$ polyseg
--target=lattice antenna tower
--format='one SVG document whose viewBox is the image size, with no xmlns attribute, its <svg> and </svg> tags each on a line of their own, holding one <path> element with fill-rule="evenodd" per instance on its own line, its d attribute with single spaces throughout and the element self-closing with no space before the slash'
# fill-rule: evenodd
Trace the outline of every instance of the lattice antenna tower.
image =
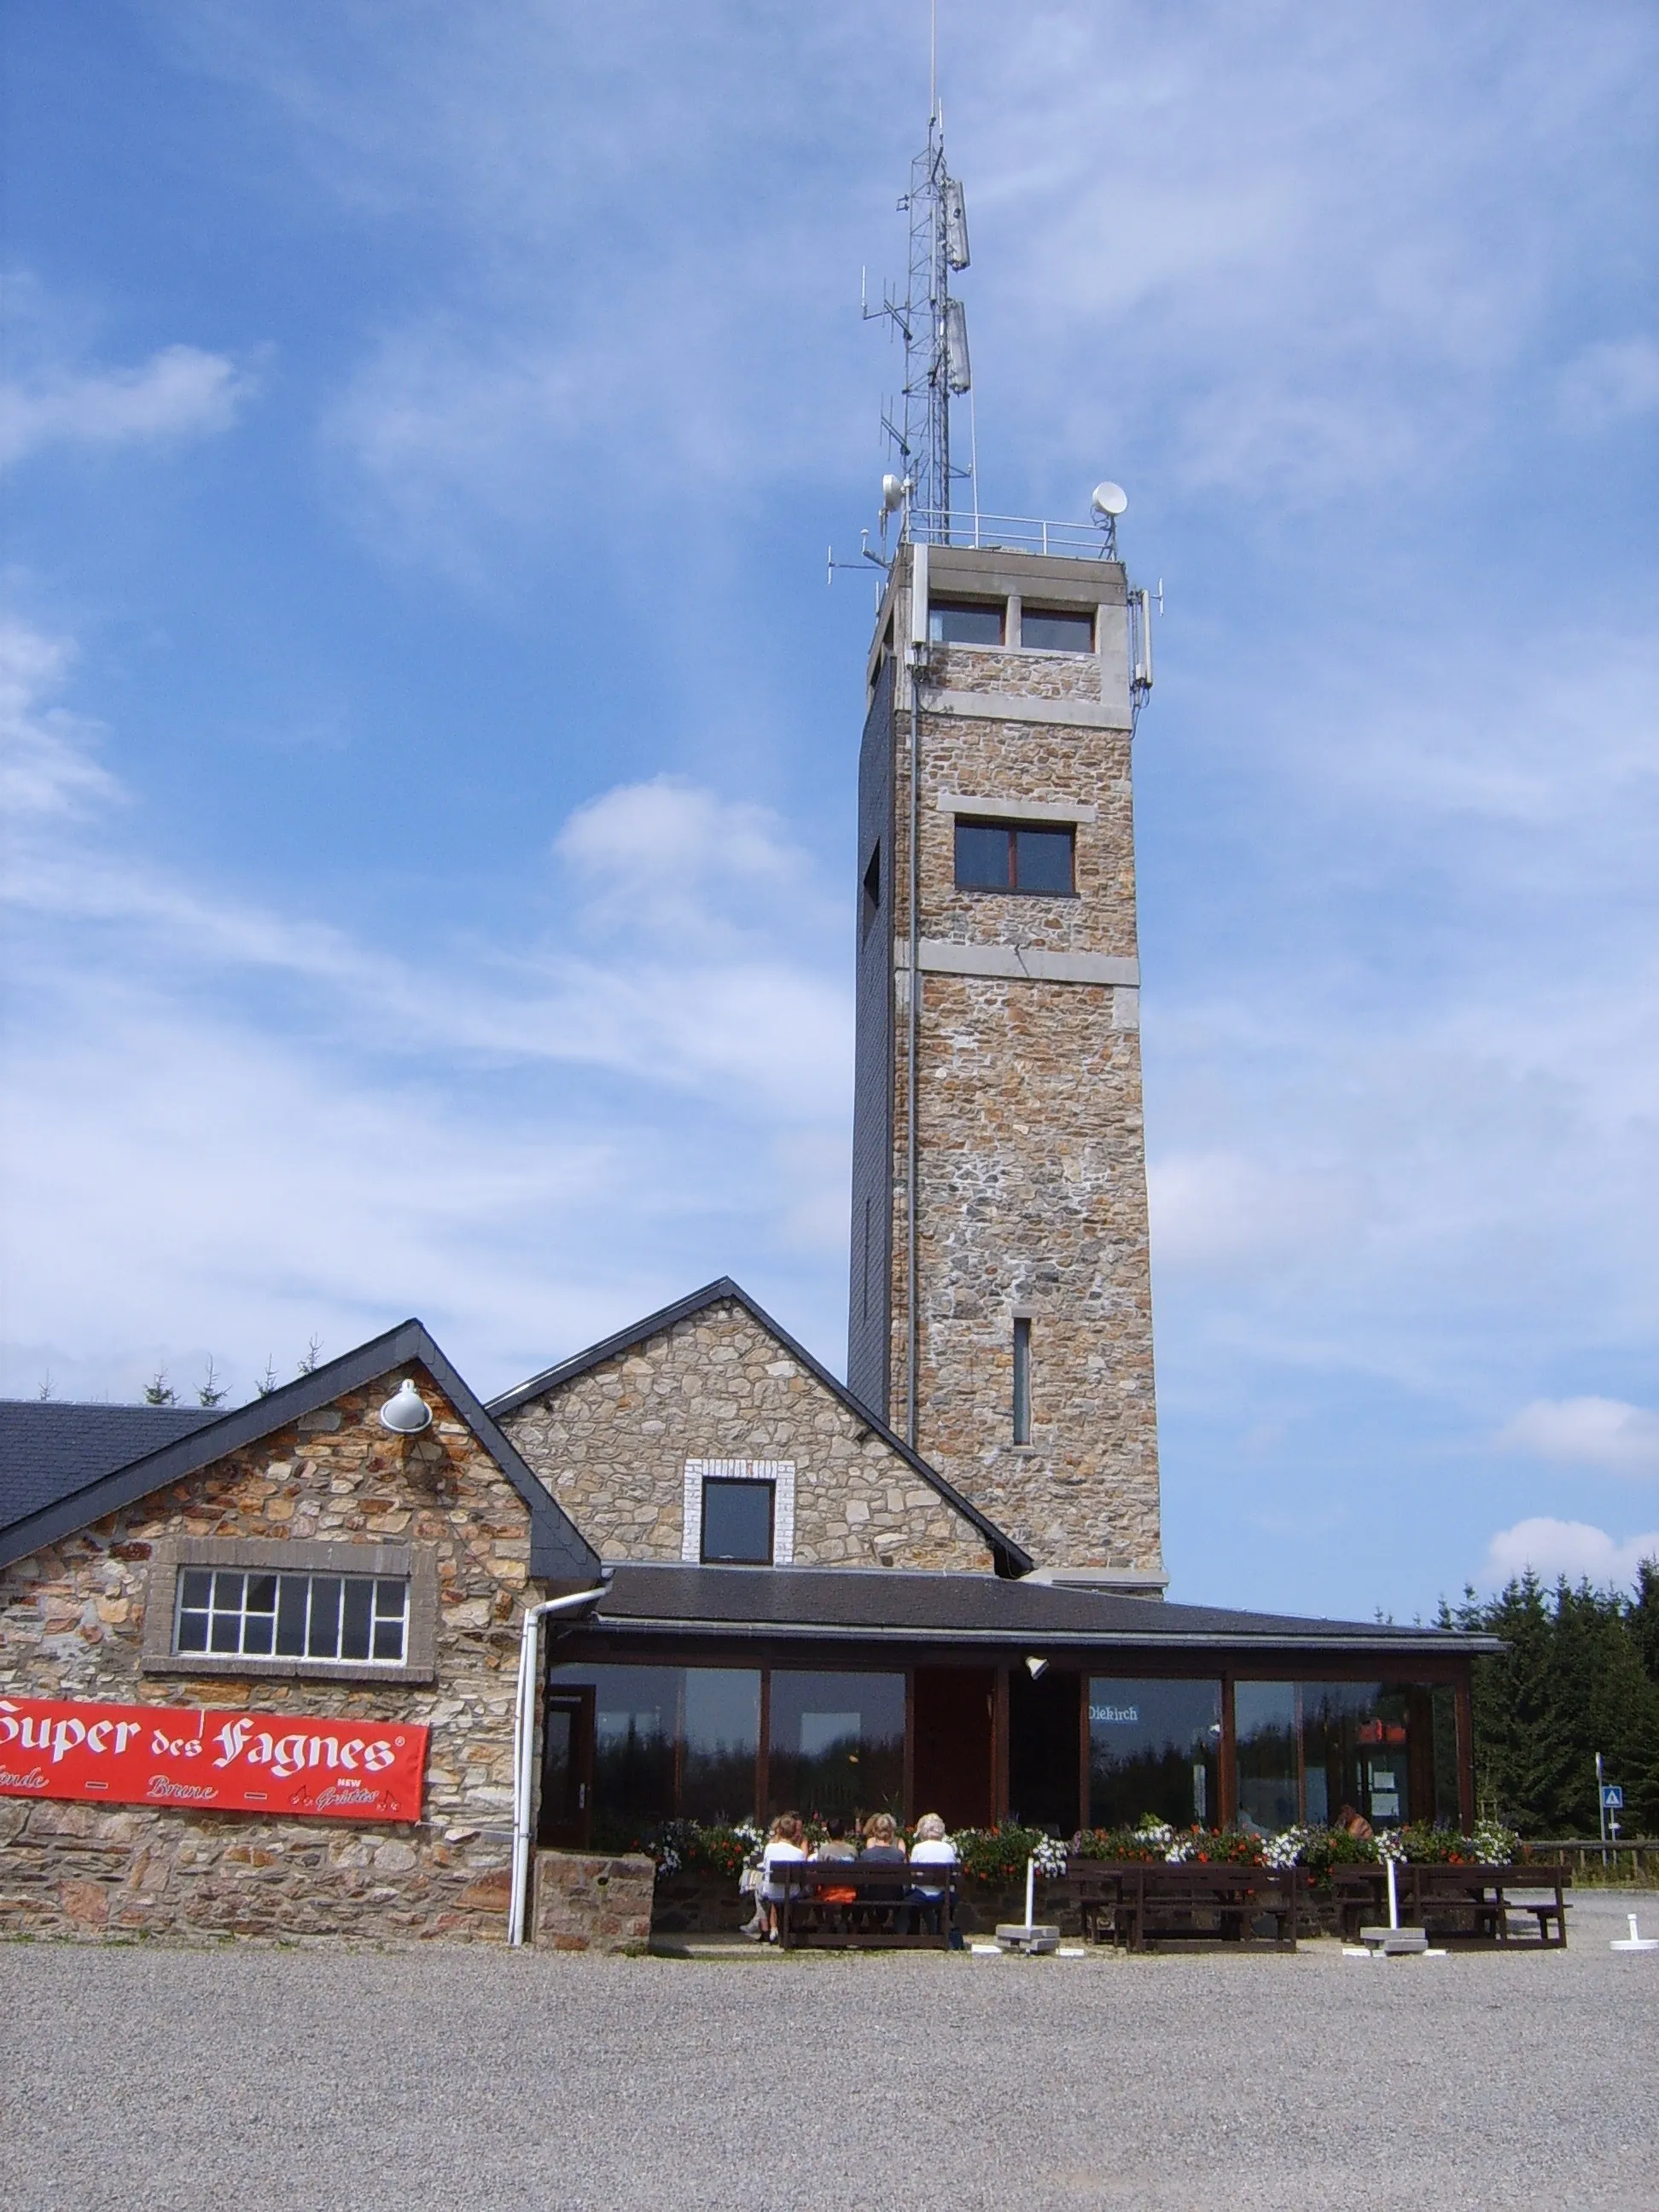
<svg viewBox="0 0 1659 2212">
<path fill-rule="evenodd" d="M 905 508 L 905 530 L 916 536 L 949 544 L 957 488 L 973 480 L 973 470 L 951 460 L 951 402 L 971 391 L 971 369 L 963 303 L 951 290 L 952 276 L 969 265 L 969 252 L 963 187 L 947 169 L 943 112 L 934 88 L 926 143 L 912 161 L 909 189 L 897 204 L 910 218 L 906 291 L 900 299 L 888 288 L 880 307 L 864 307 L 866 319 L 888 319 L 898 331 L 904 349 L 904 376 L 900 403 L 884 410 L 883 427 L 895 453 L 894 481 L 888 488 L 888 506 Z"/>
</svg>

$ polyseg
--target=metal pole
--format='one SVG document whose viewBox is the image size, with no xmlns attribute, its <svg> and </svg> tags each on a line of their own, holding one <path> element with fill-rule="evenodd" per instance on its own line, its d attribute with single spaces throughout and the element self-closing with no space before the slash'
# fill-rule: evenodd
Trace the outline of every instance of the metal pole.
<svg viewBox="0 0 1659 2212">
<path fill-rule="evenodd" d="M 918 1448 L 918 1200 L 917 1187 L 919 1153 L 917 1084 L 919 1007 L 921 993 L 919 905 L 919 688 L 921 665 L 927 651 L 928 564 L 926 547 L 912 542 L 912 635 L 908 757 L 908 844 L 907 869 L 908 920 L 908 999 L 907 1031 L 907 1127 L 906 1442 L 913 1451 Z"/>
<path fill-rule="evenodd" d="M 1607 1814 L 1603 1791 L 1603 1757 L 1598 1751 L 1595 1756 L 1598 1805 L 1599 1833 L 1605 1863 L 1605 1847 L 1607 1841 Z"/>
</svg>

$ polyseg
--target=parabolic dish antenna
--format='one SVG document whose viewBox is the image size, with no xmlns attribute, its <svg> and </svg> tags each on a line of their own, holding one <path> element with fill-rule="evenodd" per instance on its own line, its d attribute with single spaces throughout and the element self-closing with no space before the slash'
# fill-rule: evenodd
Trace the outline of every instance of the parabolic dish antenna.
<svg viewBox="0 0 1659 2212">
<path fill-rule="evenodd" d="M 1091 497 L 1091 507 L 1097 515 L 1115 520 L 1125 512 L 1128 504 L 1127 494 L 1120 484 L 1107 479 L 1096 486 Z"/>
</svg>

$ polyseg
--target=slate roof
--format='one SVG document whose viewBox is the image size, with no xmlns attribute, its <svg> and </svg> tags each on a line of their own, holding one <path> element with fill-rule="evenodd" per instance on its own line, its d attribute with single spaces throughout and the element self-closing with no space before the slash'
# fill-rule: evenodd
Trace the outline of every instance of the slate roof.
<svg viewBox="0 0 1659 2212">
<path fill-rule="evenodd" d="M 197 1408 L 36 1401 L 0 1401 L 0 1529 L 69 1496 L 101 1477 L 222 1419 L 221 1411 Z"/>
<path fill-rule="evenodd" d="M 599 1558 L 533 1474 L 421 1323 L 414 1318 L 240 1408 L 196 1421 L 144 1451 L 156 1431 L 147 1426 L 130 1431 L 142 1455 L 98 1468 L 71 1483 L 76 1415 L 107 1412 L 155 1420 L 173 1409 L 80 1407 L 33 1401 L 24 1412 L 64 1417 L 60 1426 L 70 1439 L 61 1449 L 49 1441 L 54 1424 L 46 1419 L 0 1430 L 0 1568 L 199 1470 L 225 1455 L 258 1442 L 304 1415 L 415 1360 L 422 1364 L 528 1507 L 531 1522 L 530 1573 L 535 1580 L 591 1583 L 599 1577 Z M 118 1431 L 112 1425 L 110 1449 L 115 1449 Z"/>
<path fill-rule="evenodd" d="M 723 1277 L 489 1401 L 489 1412 L 499 1419 L 718 1304 L 736 1303 L 844 1407 L 873 1432 L 986 1540 L 999 1577 L 1018 1577 L 1030 1573 L 1036 1563 L 1030 1555 L 898 1437 L 729 1277 Z"/>
<path fill-rule="evenodd" d="M 1203 1647 L 1241 1651 L 1293 1649 L 1313 1652 L 1407 1652 L 1465 1655 L 1504 1649 L 1499 1640 L 1452 1631 L 1242 1612 L 986 1575 L 873 1569 L 755 1568 L 619 1563 L 587 1633 L 784 1638 L 1000 1645 L 1041 1652 L 1081 1646 Z"/>
</svg>

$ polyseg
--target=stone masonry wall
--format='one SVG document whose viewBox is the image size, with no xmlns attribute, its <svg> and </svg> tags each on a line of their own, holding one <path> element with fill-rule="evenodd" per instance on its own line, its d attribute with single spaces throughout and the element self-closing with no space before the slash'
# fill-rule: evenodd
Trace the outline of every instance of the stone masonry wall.
<svg viewBox="0 0 1659 2212">
<path fill-rule="evenodd" d="M 656 1869 L 651 1857 L 635 1854 L 609 1857 L 544 1850 L 535 1853 L 533 1875 L 533 1939 L 538 1948 L 550 1950 L 635 1954 L 646 1951 L 651 1936 Z"/>
<path fill-rule="evenodd" d="M 431 1729 L 422 1820 L 417 1824 L 295 1820 L 0 1796 L 0 1930 L 9 1934 L 314 1936 L 505 1940 L 507 1926 L 519 1607 L 528 1580 L 529 1520 L 525 1504 L 420 1366 L 408 1367 L 0 1572 L 0 1694 L 425 1722 Z M 167 1535 L 386 1541 L 431 1547 L 436 1554 L 440 1598 L 436 1680 L 367 1685 L 315 1680 L 155 1677 L 141 1673 L 141 1643 L 153 1546 Z M 409 1372 L 435 1415 L 422 1437 L 404 1443 L 379 1426 L 376 1410 Z"/>
<path fill-rule="evenodd" d="M 744 1458 L 791 1461 L 796 1465 L 795 1564 L 990 1571 L 991 1555 L 982 1539 L 900 1456 L 734 1302 L 722 1301 L 506 1416 L 501 1425 L 591 1544 L 608 1560 L 678 1560 L 682 1553 L 684 1465 L 688 1458 Z"/>
<path fill-rule="evenodd" d="M 924 973 L 920 1000 L 918 1446 L 924 1456 L 1048 1567 L 1158 1570 L 1162 1565 L 1140 1064 L 1134 994 L 1109 986 Z M 934 650 L 921 688 L 920 933 L 924 939 L 1135 957 L 1137 948 L 1129 732 L 1087 724 L 996 720 L 939 710 L 941 694 L 997 691 L 1021 700 L 1098 697 L 1101 656 L 1044 656 L 954 647 Z M 1097 816 L 1076 825 L 1076 897 L 1033 897 L 958 891 L 954 882 L 953 816 L 939 806 L 940 794 L 1084 804 Z M 904 1053 L 907 971 L 894 1045 L 892 1409 L 902 1425 L 905 1381 L 907 1097 Z M 894 715 L 896 931 L 902 956 L 907 917 L 908 710 Z M 1031 1443 L 1012 1443 L 1012 1340 L 1016 1315 L 1031 1322 Z M 1123 624 L 1123 609 L 1104 605 L 1102 623 Z M 1121 641 L 1107 636 L 1112 663 L 1121 663 Z"/>
</svg>

